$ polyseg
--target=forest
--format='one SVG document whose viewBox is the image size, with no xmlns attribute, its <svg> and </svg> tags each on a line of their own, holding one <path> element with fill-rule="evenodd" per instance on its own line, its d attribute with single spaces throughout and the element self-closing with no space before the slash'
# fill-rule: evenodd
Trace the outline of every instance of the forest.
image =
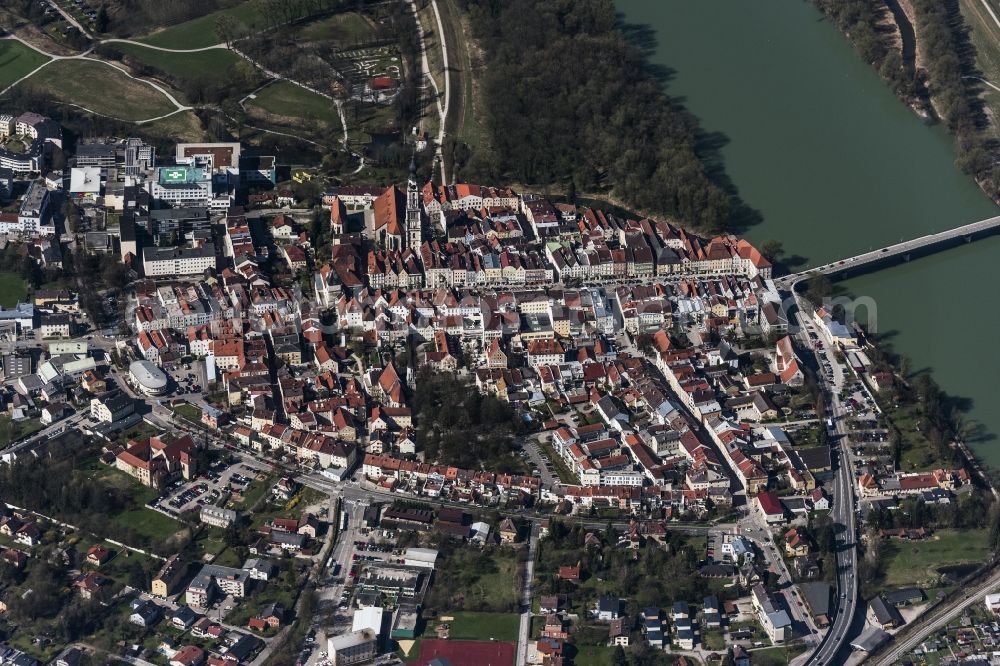
<svg viewBox="0 0 1000 666">
<path fill-rule="evenodd" d="M 650 67 L 641 48 L 620 27 L 612 0 L 463 0 L 476 41 L 484 51 L 484 65 L 480 72 L 484 118 L 491 146 L 474 150 L 459 177 L 487 181 L 562 186 L 568 191 L 607 196 L 629 207 L 672 218 L 706 233 L 724 230 L 730 216 L 730 196 L 711 180 L 698 150 L 699 129 L 696 120 L 662 91 L 662 77 Z"/>
</svg>

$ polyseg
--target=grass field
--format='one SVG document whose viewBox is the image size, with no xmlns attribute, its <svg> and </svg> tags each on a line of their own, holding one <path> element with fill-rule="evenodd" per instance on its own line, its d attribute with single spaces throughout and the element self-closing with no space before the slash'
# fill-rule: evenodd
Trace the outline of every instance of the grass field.
<svg viewBox="0 0 1000 666">
<path fill-rule="evenodd" d="M 163 94 L 146 84 L 129 78 L 117 70 L 105 64 L 88 60 L 62 60 L 47 67 L 25 82 L 60 101 L 80 105 L 96 113 L 133 121 L 146 119 L 170 113 L 176 109 Z"/>
<path fill-rule="evenodd" d="M 939 566 L 983 562 L 991 556 L 988 531 L 984 530 L 942 530 L 935 533 L 931 539 L 919 542 L 892 540 L 887 544 L 886 574 L 883 586 L 888 589 L 905 586 L 933 583 L 939 575 L 935 571 Z"/>
<path fill-rule="evenodd" d="M 294 84 L 284 81 L 279 81 L 260 90 L 252 99 L 247 101 L 247 106 L 255 106 L 271 114 L 311 121 L 321 121 L 331 123 L 340 131 L 340 120 L 332 101 Z"/>
<path fill-rule="evenodd" d="M 42 64 L 49 61 L 48 57 L 16 40 L 1 40 L 0 45 L 0 89 L 4 89 Z"/>
<path fill-rule="evenodd" d="M 221 83 L 229 79 L 231 67 L 244 60 L 239 55 L 227 49 L 222 48 L 190 53 L 175 53 L 160 51 L 133 44 L 115 43 L 114 48 L 146 65 L 158 69 L 171 76 L 181 80 L 196 80 Z"/>
<path fill-rule="evenodd" d="M 144 130 L 152 135 L 165 137 L 174 142 L 184 141 L 189 142 L 199 142 L 207 139 L 207 134 L 193 111 L 183 111 L 170 116 L 144 125 Z"/>
<path fill-rule="evenodd" d="M 159 496 L 159 491 L 142 485 L 125 473 L 111 467 L 101 467 L 95 471 L 95 476 L 111 485 L 128 491 L 130 504 L 125 510 L 110 518 L 109 532 L 103 536 L 115 537 L 116 533 L 113 527 L 114 524 L 130 528 L 138 534 L 153 539 L 161 540 L 170 537 L 184 527 L 182 523 L 156 511 L 146 508 L 146 504 Z"/>
<path fill-rule="evenodd" d="M 573 658 L 573 663 L 577 666 L 607 666 L 610 662 L 611 656 L 614 651 L 614 647 L 587 645 L 575 646 L 576 652 Z"/>
<path fill-rule="evenodd" d="M 303 27 L 299 33 L 302 41 L 321 41 L 332 42 L 342 46 L 350 46 L 371 39 L 374 35 L 374 27 L 368 19 L 356 12 L 346 12 L 315 21 Z"/>
<path fill-rule="evenodd" d="M 177 405 L 173 407 L 173 410 L 187 419 L 196 423 L 200 423 L 202 415 L 202 410 L 191 404 L 186 402 Z"/>
<path fill-rule="evenodd" d="M 454 618 L 449 624 L 449 640 L 480 640 L 517 641 L 520 622 L 520 616 L 516 614 L 460 612 L 447 614 Z"/>
<path fill-rule="evenodd" d="M 216 20 L 222 16 L 230 16 L 250 28 L 263 27 L 263 19 L 257 2 L 247 1 L 239 5 L 168 27 L 137 40 L 149 44 L 166 48 L 185 49 L 201 48 L 214 45 L 222 42 L 215 30 Z"/>
<path fill-rule="evenodd" d="M 994 84 L 1000 86 L 1000 28 L 992 18 L 981 0 L 959 0 L 960 12 L 969 28 L 969 38 L 976 51 L 976 63 L 982 77 Z M 984 84 L 982 96 L 991 119 L 991 127 L 995 136 L 1000 136 L 1000 93 Z M 995 0 L 987 0 L 994 12 L 1000 15 L 1000 3 Z"/>
<path fill-rule="evenodd" d="M 27 286 L 25 281 L 19 274 L 7 272 L 0 272 L 0 305 L 6 308 L 10 308 L 14 306 L 19 302 L 25 301 L 27 294 Z"/>
</svg>

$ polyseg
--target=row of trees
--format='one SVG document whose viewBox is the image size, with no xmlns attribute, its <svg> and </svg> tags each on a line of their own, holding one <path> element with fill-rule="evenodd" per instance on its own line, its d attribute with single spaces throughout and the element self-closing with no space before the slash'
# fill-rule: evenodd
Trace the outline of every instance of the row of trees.
<svg viewBox="0 0 1000 666">
<path fill-rule="evenodd" d="M 696 148 L 699 131 L 695 119 L 664 94 L 659 79 L 642 52 L 620 29 L 612 0 L 586 0 L 569 4 L 561 0 L 465 0 L 474 36 L 484 50 L 484 65 L 479 73 L 484 99 L 481 105 L 491 146 L 476 148 L 461 176 L 489 181 L 512 180 L 530 184 L 564 184 L 582 192 L 605 192 L 631 207 L 671 217 L 710 233 L 725 229 L 730 211 L 730 196 L 711 181 Z M 458 158 L 464 151 L 452 145 L 448 152 Z"/>
<path fill-rule="evenodd" d="M 912 0 L 915 36 L 923 56 L 922 69 L 918 70 L 902 56 L 885 34 L 883 15 L 886 9 L 866 0 L 815 0 L 818 7 L 843 31 L 848 35 L 863 58 L 874 66 L 893 91 L 907 103 L 915 103 L 927 90 L 934 101 L 934 109 L 954 136 L 957 162 L 964 171 L 975 177 L 988 195 L 995 199 L 1000 195 L 1000 167 L 997 163 L 1000 146 L 986 131 L 988 124 L 980 98 L 981 84 L 975 80 L 975 52 L 968 40 L 966 28 L 956 2 L 942 2 L 938 0 Z"/>
<path fill-rule="evenodd" d="M 849 35 L 852 42 L 863 59 L 874 66 L 893 92 L 909 104 L 916 101 L 918 88 L 913 63 L 904 60 L 900 51 L 895 47 L 892 32 L 889 27 L 892 23 L 885 20 L 888 10 L 883 3 L 874 3 L 869 0 L 816 0 L 816 5 L 840 30 Z"/>
</svg>

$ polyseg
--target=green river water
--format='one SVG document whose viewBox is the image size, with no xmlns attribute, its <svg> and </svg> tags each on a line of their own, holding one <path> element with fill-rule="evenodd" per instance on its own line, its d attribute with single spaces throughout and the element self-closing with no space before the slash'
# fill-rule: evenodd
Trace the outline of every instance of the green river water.
<svg viewBox="0 0 1000 666">
<path fill-rule="evenodd" d="M 751 240 L 780 239 L 789 255 L 797 255 L 812 265 L 1000 214 L 975 184 L 956 167 L 950 138 L 941 127 L 926 125 L 886 89 L 872 68 L 862 61 L 844 37 L 806 0 L 615 0 L 627 24 L 649 26 L 655 38 L 654 63 L 670 69 L 665 88 L 699 118 L 703 130 L 725 137 L 720 153 L 725 172 L 747 205 L 759 212 L 762 220 L 743 232 Z M 892 345 L 912 359 L 913 370 L 929 368 L 946 392 L 972 400 L 970 418 L 983 424 L 989 433 L 1000 434 L 1000 405 L 992 381 L 1000 369 L 1000 357 L 993 346 L 1000 318 L 995 287 L 1000 237 L 993 237 L 843 283 L 851 293 L 876 299 L 878 332 L 892 332 Z M 987 464 L 1000 467 L 1000 441 L 987 437 L 971 445 Z"/>
</svg>

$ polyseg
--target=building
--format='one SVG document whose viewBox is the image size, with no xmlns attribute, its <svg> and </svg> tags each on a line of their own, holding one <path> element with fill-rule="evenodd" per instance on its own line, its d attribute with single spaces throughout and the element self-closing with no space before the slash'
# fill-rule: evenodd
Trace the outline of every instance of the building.
<svg viewBox="0 0 1000 666">
<path fill-rule="evenodd" d="M 127 473 L 148 487 L 159 488 L 170 478 L 179 473 L 185 479 L 192 479 L 196 472 L 195 444 L 190 435 L 185 435 L 167 442 L 157 436 L 139 441 L 131 441 L 126 449 L 116 455 L 116 468 Z"/>
<path fill-rule="evenodd" d="M 187 565 L 181 558 L 179 554 L 175 554 L 168 558 L 153 579 L 151 585 L 151 594 L 161 597 L 166 597 L 171 595 L 176 587 L 185 576 L 187 569 Z"/>
<path fill-rule="evenodd" d="M 134 413 L 134 402 L 132 398 L 120 390 L 113 390 L 91 399 L 90 408 L 91 418 L 104 423 L 114 423 Z"/>
<path fill-rule="evenodd" d="M 432 569 L 435 567 L 436 560 L 438 556 L 438 551 L 433 549 L 421 548 L 411 548 L 406 549 L 404 556 L 404 565 L 409 566 L 422 567 Z"/>
<path fill-rule="evenodd" d="M 869 623 L 884 630 L 896 628 L 905 624 L 902 616 L 896 607 L 887 601 L 883 595 L 881 593 L 870 601 L 866 617 Z"/>
<path fill-rule="evenodd" d="M 758 619 L 771 641 L 776 644 L 782 643 L 792 638 L 792 623 L 788 613 L 777 605 L 760 583 L 753 586 L 751 593 L 752 605 L 757 615 Z"/>
<path fill-rule="evenodd" d="M 239 598 L 246 596 L 247 587 L 250 576 L 246 570 L 216 565 L 204 565 L 188 586 L 185 597 L 188 604 L 205 608 L 209 605 L 216 591 Z"/>
<path fill-rule="evenodd" d="M 219 507 L 210 505 L 204 505 L 201 510 L 200 515 L 200 521 L 205 524 L 216 527 L 222 528 L 226 528 L 238 521 L 238 513 L 234 510 Z"/>
<path fill-rule="evenodd" d="M 377 635 L 369 629 L 363 629 L 329 638 L 327 642 L 328 657 L 334 666 L 347 666 L 367 661 L 373 659 L 377 653 Z"/>
<path fill-rule="evenodd" d="M 17 229 L 0 229 L 0 232 L 10 233 L 14 231 L 28 236 L 51 235 L 55 233 L 50 193 L 43 183 L 39 181 L 34 181 L 30 185 L 19 209 L 17 221 Z"/>
<path fill-rule="evenodd" d="M 41 332 L 43 338 L 69 338 L 71 335 L 71 320 L 68 314 L 52 314 L 43 316 L 41 322 Z"/>
<path fill-rule="evenodd" d="M 212 183 L 212 174 L 208 169 L 200 167 L 194 165 L 193 159 L 189 165 L 166 166 L 157 168 L 157 178 L 149 180 L 149 192 L 153 198 L 174 206 L 207 205 L 212 199 L 213 190 Z"/>
<path fill-rule="evenodd" d="M 134 386 L 147 396 L 159 396 L 163 395 L 167 392 L 168 384 L 168 379 L 164 372 L 151 362 L 147 360 L 138 360 L 132 362 L 129 367 L 129 376 Z"/>
<path fill-rule="evenodd" d="M 215 270 L 217 265 L 216 260 L 216 249 L 214 243 L 208 242 L 201 246 L 192 248 L 178 247 L 146 247 L 142 249 L 144 274 L 149 277 L 164 276 L 199 275 L 208 270 Z"/>
</svg>

